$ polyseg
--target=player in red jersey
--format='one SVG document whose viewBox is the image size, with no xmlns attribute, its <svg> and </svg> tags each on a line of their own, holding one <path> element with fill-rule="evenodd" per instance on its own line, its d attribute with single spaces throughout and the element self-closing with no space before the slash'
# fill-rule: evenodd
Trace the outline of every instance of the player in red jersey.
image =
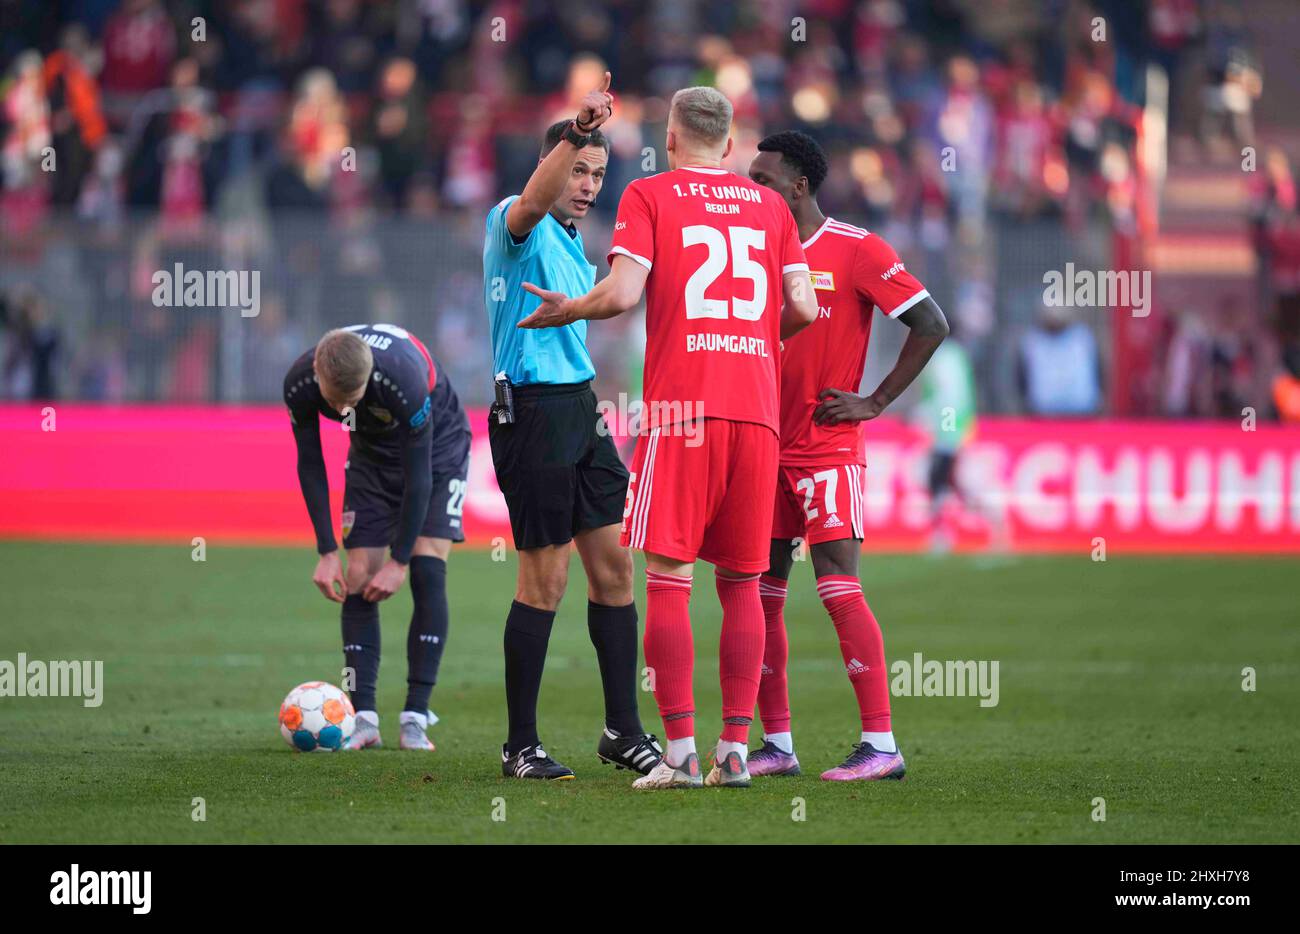
<svg viewBox="0 0 1300 934">
<path fill-rule="evenodd" d="M 786 672 L 787 641 L 782 612 L 797 538 L 809 544 L 820 597 L 836 628 L 845 665 L 858 701 L 862 733 L 845 763 L 822 774 L 825 780 L 903 778 L 905 764 L 892 735 L 887 671 L 880 628 L 863 596 L 857 568 L 864 531 L 864 462 L 862 423 L 879 415 L 918 375 L 949 331 L 943 313 L 885 240 L 862 229 L 823 216 L 815 195 L 828 170 L 826 155 L 812 138 L 800 132 L 783 132 L 764 138 L 750 168 L 750 178 L 782 195 L 797 222 L 819 308 L 818 321 L 784 345 L 782 364 L 780 472 L 774 510 L 770 565 L 760 584 L 766 624 L 765 656 L 758 703 L 764 727 L 764 746 L 750 758 L 751 774 L 800 774 L 792 742 Z M 876 307 L 911 329 L 894 367 L 873 394 L 857 395 Z"/>
<path fill-rule="evenodd" d="M 767 567 L 772 515 L 766 507 L 775 490 L 779 444 L 780 343 L 816 319 L 816 309 L 794 217 L 775 192 L 719 167 L 731 150 L 732 105 L 714 88 L 688 88 L 674 95 L 668 122 L 667 149 L 671 171 L 632 182 L 621 198 L 610 254 L 611 273 L 586 295 L 575 299 L 524 284 L 544 302 L 520 327 L 562 326 L 575 320 L 608 318 L 633 308 L 646 291 L 645 415 L 632 466 L 621 541 L 647 555 L 647 595 L 644 650 L 670 747 L 660 765 L 633 784 L 639 788 L 749 785 L 746 744 L 757 695 L 763 651 L 764 621 L 757 578 Z M 712 771 L 702 780 L 694 742 L 693 647 L 688 608 L 695 559 L 714 563 L 723 615 L 719 662 L 724 724 Z"/>
</svg>

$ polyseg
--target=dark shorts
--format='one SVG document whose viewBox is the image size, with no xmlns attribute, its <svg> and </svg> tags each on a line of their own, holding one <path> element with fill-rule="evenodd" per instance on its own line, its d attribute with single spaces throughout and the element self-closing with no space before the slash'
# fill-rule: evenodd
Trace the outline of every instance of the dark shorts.
<svg viewBox="0 0 1300 934">
<path fill-rule="evenodd" d="M 516 549 L 525 549 L 567 543 L 580 531 L 621 523 L 625 504 L 629 475 L 596 408 L 596 398 L 588 383 L 576 384 L 514 387 L 515 423 L 499 425 L 494 410 L 489 414 L 489 435 L 497 480 L 507 504 Z"/>
<path fill-rule="evenodd" d="M 345 469 L 345 485 L 342 522 L 343 544 L 346 549 L 391 547 L 398 530 L 404 487 L 403 471 L 398 458 L 378 459 L 354 448 L 350 449 Z M 458 434 L 451 447 L 435 442 L 436 458 L 431 458 L 432 488 L 429 506 L 419 534 L 424 537 L 445 538 L 457 543 L 464 540 L 462 516 L 467 483 L 471 434 Z"/>
</svg>

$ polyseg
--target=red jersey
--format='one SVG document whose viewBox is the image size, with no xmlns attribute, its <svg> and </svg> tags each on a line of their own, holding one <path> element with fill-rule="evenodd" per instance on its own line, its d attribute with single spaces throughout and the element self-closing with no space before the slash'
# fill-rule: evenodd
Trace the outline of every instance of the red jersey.
<svg viewBox="0 0 1300 934">
<path fill-rule="evenodd" d="M 781 386 L 781 465 L 864 464 L 861 423 L 817 426 L 812 418 L 822 390 L 834 388 L 856 393 L 860 387 L 875 308 L 895 318 L 930 294 L 906 269 L 892 247 L 884 239 L 859 228 L 828 218 L 804 245 L 819 311 L 817 320 L 784 343 Z"/>
<path fill-rule="evenodd" d="M 643 424 L 647 430 L 702 416 L 762 424 L 779 434 L 780 332 L 784 274 L 808 269 L 794 219 L 780 195 L 743 177 L 719 168 L 685 167 L 632 182 L 621 197 L 609 258 L 622 254 L 648 268 Z"/>
</svg>

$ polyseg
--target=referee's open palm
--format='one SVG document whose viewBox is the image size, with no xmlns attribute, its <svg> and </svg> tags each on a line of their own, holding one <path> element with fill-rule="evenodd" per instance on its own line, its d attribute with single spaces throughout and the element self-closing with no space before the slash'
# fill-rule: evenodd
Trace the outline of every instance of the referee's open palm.
<svg viewBox="0 0 1300 934">
<path fill-rule="evenodd" d="M 524 282 L 521 287 L 542 299 L 542 304 L 532 313 L 518 323 L 517 328 L 535 329 L 559 327 L 569 324 L 573 319 L 570 309 L 572 301 L 568 296 L 561 292 L 545 290 L 531 283 Z"/>
</svg>

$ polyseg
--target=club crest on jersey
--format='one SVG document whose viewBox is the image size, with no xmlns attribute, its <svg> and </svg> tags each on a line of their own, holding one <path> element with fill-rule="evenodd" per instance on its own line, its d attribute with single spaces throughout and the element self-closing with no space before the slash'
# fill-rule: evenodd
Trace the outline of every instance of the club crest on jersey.
<svg viewBox="0 0 1300 934">
<path fill-rule="evenodd" d="M 810 271 L 809 276 L 814 289 L 819 290 L 836 291 L 833 272 L 829 271 Z"/>
</svg>

